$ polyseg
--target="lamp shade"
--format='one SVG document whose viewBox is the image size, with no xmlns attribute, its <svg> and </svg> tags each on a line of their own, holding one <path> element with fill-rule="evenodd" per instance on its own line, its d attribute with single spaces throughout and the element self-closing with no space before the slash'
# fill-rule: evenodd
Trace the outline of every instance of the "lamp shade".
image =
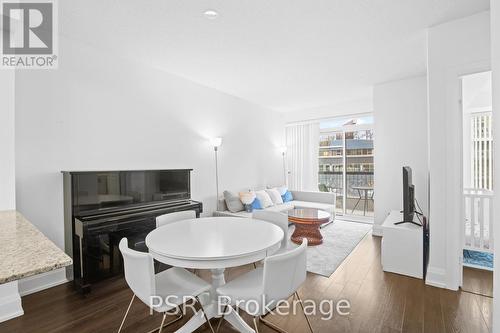
<svg viewBox="0 0 500 333">
<path fill-rule="evenodd" d="M 222 138 L 220 137 L 215 137 L 210 140 L 211 145 L 214 147 L 220 147 L 222 144 Z"/>
<path fill-rule="evenodd" d="M 284 154 L 285 152 L 286 154 L 287 148 L 286 146 L 283 146 L 279 147 L 279 149 L 280 153 Z"/>
</svg>

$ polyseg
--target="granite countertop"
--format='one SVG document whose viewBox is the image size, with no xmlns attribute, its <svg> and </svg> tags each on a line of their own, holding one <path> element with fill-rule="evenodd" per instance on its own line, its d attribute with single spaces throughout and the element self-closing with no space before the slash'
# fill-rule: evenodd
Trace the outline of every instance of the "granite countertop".
<svg viewBox="0 0 500 333">
<path fill-rule="evenodd" d="M 17 280 L 27 277 L 61 268 L 72 264 L 72 259 L 67 255 L 43 234 L 21 214 L 15 211 L 0 211 L 0 284 Z"/>
</svg>

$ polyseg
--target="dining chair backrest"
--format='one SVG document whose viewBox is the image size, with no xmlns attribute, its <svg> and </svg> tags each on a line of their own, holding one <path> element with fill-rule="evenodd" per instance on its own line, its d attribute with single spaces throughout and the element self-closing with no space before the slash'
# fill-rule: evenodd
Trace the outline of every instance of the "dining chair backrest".
<svg viewBox="0 0 500 333">
<path fill-rule="evenodd" d="M 257 210 L 252 214 L 252 218 L 266 221 L 276 225 L 282 229 L 284 233 L 283 239 L 281 243 L 281 248 L 284 249 L 287 247 L 288 239 L 288 215 L 284 214 L 284 213 L 272 211 Z"/>
<path fill-rule="evenodd" d="M 306 265 L 307 261 L 306 253 L 307 247 L 307 240 L 305 237 L 299 247 L 289 251 L 265 258 L 263 272 L 263 291 L 267 301 L 278 301 L 286 299 L 298 290 L 301 284 L 305 281 L 307 269 Z"/>
<path fill-rule="evenodd" d="M 122 238 L 119 244 L 120 253 L 122 253 L 124 266 L 124 274 L 127 283 L 136 296 L 146 304 L 150 304 L 150 297 L 156 294 L 155 276 L 154 272 L 153 259 L 152 255 L 148 253 L 136 251 L 129 248 L 127 238 Z"/>
<path fill-rule="evenodd" d="M 196 212 L 193 210 L 189 210 L 187 211 L 182 211 L 165 214 L 160 216 L 156 217 L 156 226 L 157 228 L 167 224 L 183 220 L 192 219 L 196 218 Z"/>
</svg>

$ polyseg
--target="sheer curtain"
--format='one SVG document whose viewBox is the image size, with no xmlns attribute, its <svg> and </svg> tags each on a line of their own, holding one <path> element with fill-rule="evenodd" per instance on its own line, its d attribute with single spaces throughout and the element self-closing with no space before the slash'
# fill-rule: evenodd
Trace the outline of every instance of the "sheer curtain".
<svg viewBox="0 0 500 333">
<path fill-rule="evenodd" d="M 288 187 L 293 190 L 314 191 L 318 191 L 318 161 L 319 139 L 319 122 L 312 123 L 287 125 L 286 130 L 287 158 L 288 169 L 289 173 L 288 178 Z"/>
</svg>

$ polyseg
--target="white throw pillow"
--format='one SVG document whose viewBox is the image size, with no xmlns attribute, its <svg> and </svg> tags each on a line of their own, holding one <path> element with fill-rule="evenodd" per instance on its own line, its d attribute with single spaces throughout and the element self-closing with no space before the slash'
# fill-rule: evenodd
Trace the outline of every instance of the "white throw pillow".
<svg viewBox="0 0 500 333">
<path fill-rule="evenodd" d="M 269 194 L 269 195 L 274 205 L 282 204 L 283 202 L 282 198 L 279 192 L 276 188 L 272 188 L 265 191 Z"/>
<path fill-rule="evenodd" d="M 273 202 L 268 193 L 264 190 L 259 190 L 261 191 L 256 191 L 255 193 L 260 203 L 262 208 L 266 208 L 272 206 L 273 206 Z"/>
<path fill-rule="evenodd" d="M 244 192 L 239 192 L 239 197 L 243 204 L 248 205 L 249 205 L 255 200 L 256 196 L 255 192 L 251 191 L 248 191 Z"/>
<path fill-rule="evenodd" d="M 281 186 L 280 186 L 276 188 L 280 194 L 281 196 L 286 195 L 284 194 L 288 191 L 288 187 L 285 185 Z"/>
</svg>

